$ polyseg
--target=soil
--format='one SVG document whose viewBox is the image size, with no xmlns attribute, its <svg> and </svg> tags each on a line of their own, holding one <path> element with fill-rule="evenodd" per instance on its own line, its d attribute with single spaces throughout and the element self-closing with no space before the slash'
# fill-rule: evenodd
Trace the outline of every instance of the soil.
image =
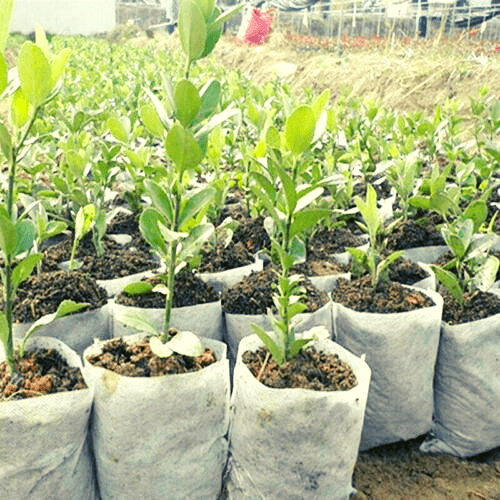
<svg viewBox="0 0 500 500">
<path fill-rule="evenodd" d="M 351 389 L 357 385 L 356 377 L 350 366 L 336 355 L 319 352 L 313 347 L 309 347 L 301 351 L 294 360 L 287 361 L 279 367 L 265 347 L 261 347 L 255 352 L 249 351 L 243 352 L 242 360 L 254 376 L 265 385 L 272 388 L 298 388 L 322 391 L 343 391 Z"/>
<path fill-rule="evenodd" d="M 477 290 L 471 293 L 467 291 L 464 295 L 465 303 L 463 309 L 460 305 L 450 294 L 446 288 L 439 286 L 438 291 L 444 300 L 443 309 L 442 320 L 451 325 L 461 324 L 486 318 L 500 313 L 500 297 L 496 294 L 484 292 Z"/>
<path fill-rule="evenodd" d="M 63 300 L 72 300 L 79 303 L 87 302 L 89 305 L 81 311 L 98 309 L 107 303 L 107 292 L 97 284 L 95 280 L 86 274 L 79 271 L 73 271 L 69 273 L 65 271 L 57 271 L 31 276 L 19 286 L 13 309 L 14 319 L 16 323 L 34 322 L 46 314 L 54 313 Z M 3 300 L 0 299 L 0 304 L 3 308 Z"/>
<path fill-rule="evenodd" d="M 191 357 L 175 353 L 171 357 L 161 358 L 155 355 L 150 349 L 148 336 L 142 340 L 131 343 L 126 342 L 121 338 L 116 338 L 104 343 L 101 354 L 87 356 L 87 360 L 94 366 L 105 368 L 123 376 L 138 377 L 153 377 L 171 374 L 180 374 L 198 371 L 216 362 L 216 356 L 212 349 L 206 348 L 201 356 Z M 177 333 L 175 329 L 170 329 L 169 333 L 173 336 Z"/>
<path fill-rule="evenodd" d="M 15 362 L 18 372 L 12 376 L 8 372 L 7 363 L 0 363 L 0 402 L 18 400 L 44 395 L 83 389 L 87 388 L 80 369 L 76 367 L 70 367 L 60 353 L 53 349 L 39 348 L 26 352 L 22 360 L 15 354 Z"/>
<path fill-rule="evenodd" d="M 173 299 L 173 307 L 182 307 L 213 302 L 220 300 L 219 294 L 214 290 L 212 286 L 206 283 L 192 273 L 187 271 L 177 274 L 175 281 Z M 130 295 L 125 293 L 121 293 L 115 297 L 115 302 L 123 305 L 144 308 L 152 308 L 161 309 L 165 307 L 165 295 L 158 292 L 150 292 L 142 295 Z M 158 275 L 141 280 L 152 284 L 153 286 L 164 282 Z"/>
<path fill-rule="evenodd" d="M 222 295 L 222 301 L 225 312 L 233 314 L 244 314 L 251 315 L 266 314 L 269 308 L 275 311 L 273 296 L 277 282 L 276 267 L 271 265 L 262 271 L 254 272 L 233 286 L 224 291 Z M 305 302 L 308 312 L 314 312 L 327 303 L 329 299 L 327 294 L 318 290 L 306 277 L 301 284 L 305 289 Z"/>
<path fill-rule="evenodd" d="M 388 276 L 389 280 L 410 286 L 421 280 L 429 277 L 429 274 L 418 264 L 407 259 L 399 258 L 389 269 Z"/>
<path fill-rule="evenodd" d="M 104 237 L 104 255 L 98 258 L 90 232 L 81 241 L 75 257 L 83 264 L 78 270 L 90 274 L 93 278 L 101 280 L 113 279 L 151 270 L 158 267 L 158 263 L 150 252 L 147 244 L 139 235 L 135 236 L 130 244 L 123 246 L 108 238 Z M 42 263 L 43 271 L 54 271 L 60 269 L 59 264 L 70 259 L 73 236 L 70 236 L 50 247 L 44 251 L 44 259 Z"/>
<path fill-rule="evenodd" d="M 380 313 L 392 313 L 405 312 L 427 307 L 430 307 L 434 305 L 433 301 L 423 293 L 403 287 L 400 283 L 390 281 L 385 283 L 380 281 L 376 289 L 372 287 L 370 276 L 362 276 L 364 277 L 349 281 L 342 279 L 338 279 L 336 288 L 332 290 L 332 299 L 348 308 L 359 312 Z"/>
<path fill-rule="evenodd" d="M 208 249 L 202 250 L 202 259 L 198 271 L 204 273 L 220 272 L 254 263 L 255 254 L 265 249 L 270 249 L 271 245 L 270 239 L 263 225 L 263 217 L 251 218 L 246 215 L 239 204 L 237 207 L 227 212 L 227 216 L 232 216 L 239 224 L 233 235 L 231 241 L 226 247 L 221 240 L 214 249 Z"/>
<path fill-rule="evenodd" d="M 433 219 L 426 218 L 419 223 L 412 219 L 397 222 L 393 227 L 391 233 L 387 239 L 386 247 L 389 251 L 402 250 L 411 248 L 438 245 L 444 245 L 445 243 L 441 233 L 437 230 Z"/>
<path fill-rule="evenodd" d="M 309 241 L 307 245 L 307 258 L 312 261 L 318 261 L 323 260 L 327 261 L 332 260 L 334 254 L 343 253 L 349 247 L 356 247 L 361 246 L 366 242 L 360 237 L 352 233 L 349 229 L 343 227 L 341 228 L 327 228 L 317 231 Z"/>
</svg>

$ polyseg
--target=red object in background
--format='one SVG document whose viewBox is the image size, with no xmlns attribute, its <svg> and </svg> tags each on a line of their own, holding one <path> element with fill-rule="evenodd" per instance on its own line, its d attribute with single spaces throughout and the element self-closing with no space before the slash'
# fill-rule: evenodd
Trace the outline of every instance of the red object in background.
<svg viewBox="0 0 500 500">
<path fill-rule="evenodd" d="M 242 38 L 245 43 L 249 45 L 255 45 L 264 43 L 271 30 L 271 27 L 273 20 L 274 9 L 270 9 L 265 12 L 255 7 L 254 7 L 251 12 L 247 27 Z"/>
</svg>

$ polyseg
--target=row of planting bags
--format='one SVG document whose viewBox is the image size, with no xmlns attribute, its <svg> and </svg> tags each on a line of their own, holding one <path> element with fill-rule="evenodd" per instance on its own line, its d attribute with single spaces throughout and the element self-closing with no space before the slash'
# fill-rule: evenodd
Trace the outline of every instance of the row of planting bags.
<svg viewBox="0 0 500 500">
<path fill-rule="evenodd" d="M 147 379 L 128 378 L 85 364 L 83 370 L 90 390 L 0 404 L 0 459 L 9 465 L 0 467 L 0 497 L 12 499 L 99 498 L 94 473 L 93 449 L 102 498 L 218 498 L 223 470 L 229 456 L 226 480 L 227 498 L 347 498 L 351 490 L 351 477 L 358 450 L 416 437 L 431 431 L 431 438 L 422 444 L 422 451 L 451 453 L 458 456 L 472 456 L 500 445 L 500 383 L 500 315 L 467 324 L 451 326 L 441 322 L 442 298 L 435 291 L 425 291 L 435 302 L 434 307 L 394 314 L 358 313 L 331 302 L 315 313 L 303 316 L 299 331 L 319 325 L 327 326 L 339 345 L 333 349 L 354 367 L 360 383 L 356 389 L 343 393 L 266 389 L 241 366 L 235 368 L 231 405 L 229 370 L 224 340 L 229 348 L 229 357 L 232 362 L 240 340 L 249 334 L 252 321 L 266 325 L 264 316 L 223 315 L 220 302 L 174 310 L 173 325 L 207 337 L 221 361 L 197 373 Z M 67 354 L 73 364 L 82 366 L 80 356 L 95 337 L 105 338 L 132 333 L 115 318 L 122 308 L 111 301 L 105 308 L 64 318 L 53 324 L 51 334 L 63 339 L 78 352 Z M 151 310 L 153 321 L 160 325 L 163 311 Z M 255 338 L 246 337 L 244 350 L 254 347 Z M 182 380 L 188 381 L 189 393 L 184 392 Z M 371 369 L 371 382 L 368 394 L 369 370 L 361 355 Z M 227 435 L 231 423 L 229 455 Z"/>
</svg>

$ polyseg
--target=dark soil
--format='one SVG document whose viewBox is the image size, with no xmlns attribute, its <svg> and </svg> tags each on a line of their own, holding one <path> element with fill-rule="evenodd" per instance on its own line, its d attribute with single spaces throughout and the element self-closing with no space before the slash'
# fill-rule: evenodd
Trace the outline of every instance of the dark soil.
<svg viewBox="0 0 500 500">
<path fill-rule="evenodd" d="M 219 272 L 244 266 L 253 263 L 255 254 L 260 251 L 265 249 L 269 249 L 271 245 L 270 239 L 263 225 L 263 217 L 253 218 L 246 217 L 241 208 L 232 210 L 231 216 L 241 224 L 234 232 L 231 242 L 225 247 L 223 242 L 219 242 L 214 249 L 202 250 L 202 259 L 198 271 L 204 273 Z"/>
<path fill-rule="evenodd" d="M 390 280 L 403 284 L 410 285 L 410 286 L 419 281 L 429 277 L 429 275 L 421 266 L 414 262 L 407 259 L 401 258 L 396 261 L 389 269 L 388 275 Z"/>
<path fill-rule="evenodd" d="M 275 287 L 277 284 L 277 278 L 274 266 L 269 266 L 262 271 L 252 273 L 235 285 L 224 291 L 222 295 L 222 300 L 225 312 L 233 314 L 244 314 L 251 315 L 266 314 L 269 307 L 273 310 L 275 310 L 272 296 L 275 292 Z M 308 312 L 314 312 L 327 303 L 329 299 L 327 294 L 318 290 L 306 277 L 301 284 L 306 290 L 305 302 Z"/>
<path fill-rule="evenodd" d="M 19 288 L 14 303 L 14 319 L 15 323 L 33 322 L 45 315 L 54 313 L 63 300 L 72 300 L 79 303 L 89 303 L 88 307 L 82 310 L 92 310 L 100 308 L 107 303 L 107 292 L 97 284 L 93 278 L 79 271 L 73 271 L 69 273 L 62 271 L 57 271 L 32 276 L 22 283 Z M 3 299 L 0 303 L 3 308 Z"/>
<path fill-rule="evenodd" d="M 364 277 L 349 281 L 342 279 L 337 280 L 337 285 L 332 292 L 332 300 L 358 312 L 383 313 L 393 313 L 409 311 L 426 307 L 430 307 L 434 305 L 433 301 L 423 293 L 405 288 L 399 283 L 390 281 L 385 283 L 381 282 L 375 290 L 371 285 L 371 281 L 369 276 L 362 276 Z"/>
<path fill-rule="evenodd" d="M 326 276 L 335 274 L 344 273 L 348 272 L 348 266 L 344 266 L 336 262 L 332 262 L 328 260 L 320 260 L 322 261 L 310 260 L 309 259 L 305 262 L 297 265 L 292 268 L 292 273 L 302 274 L 306 276 Z"/>
<path fill-rule="evenodd" d="M 319 352 L 313 347 L 309 347 L 300 352 L 294 360 L 285 362 L 279 367 L 265 347 L 261 347 L 255 352 L 247 351 L 243 353 L 242 360 L 254 376 L 265 385 L 272 388 L 298 388 L 322 391 L 345 391 L 357 386 L 356 377 L 350 366 L 345 362 L 339 359 L 338 355 Z"/>
<path fill-rule="evenodd" d="M 138 236 L 134 237 L 130 244 L 123 246 L 108 238 L 104 237 L 104 253 L 103 257 L 98 257 L 89 232 L 81 242 L 75 257 L 83 264 L 78 270 L 88 273 L 96 279 L 103 280 L 118 278 L 158 268 L 158 263 L 150 252 L 147 244 Z M 69 237 L 64 240 L 48 248 L 44 253 L 43 270 L 48 271 L 54 271 L 59 269 L 59 263 L 70 260 L 73 237 Z"/>
<path fill-rule="evenodd" d="M 96 355 L 87 356 L 87 360 L 93 365 L 107 369 L 124 376 L 137 377 L 154 377 L 169 374 L 179 374 L 198 371 L 216 362 L 216 356 L 212 349 L 206 347 L 202 355 L 195 357 L 186 356 L 175 353 L 171 356 L 166 358 L 160 358 L 151 351 L 148 338 L 146 336 L 142 341 L 138 341 L 129 344 L 121 338 L 116 338 L 106 342 L 103 346 L 102 352 Z M 170 334 L 176 333 L 172 328 Z"/>
<path fill-rule="evenodd" d="M 465 304 L 463 309 L 450 294 L 446 288 L 439 286 L 438 291 L 444 299 L 442 320 L 451 325 L 461 324 L 486 318 L 500 313 L 500 297 L 492 293 L 482 292 L 477 290 L 472 293 L 468 292 L 465 293 Z"/>
<path fill-rule="evenodd" d="M 437 229 L 432 219 L 428 218 L 419 222 L 410 219 L 396 223 L 393 228 L 391 233 L 387 239 L 386 247 L 388 251 L 402 250 L 412 248 L 439 245 L 444 245 L 445 243 L 441 234 Z"/>
<path fill-rule="evenodd" d="M 126 234 L 131 235 L 133 238 L 137 238 L 141 236 L 138 220 L 136 215 L 132 213 L 120 212 L 114 216 L 108 224 L 106 230 L 106 234 Z"/>
<path fill-rule="evenodd" d="M 365 242 L 362 238 L 352 233 L 352 231 L 345 227 L 341 228 L 321 229 L 312 236 L 307 245 L 307 260 L 332 260 L 334 254 L 345 252 L 348 247 L 355 247 L 362 246 Z"/>
<path fill-rule="evenodd" d="M 18 372 L 13 376 L 9 374 L 6 362 L 0 363 L 0 402 L 25 399 L 38 396 L 62 392 L 72 391 L 87 388 L 79 368 L 69 366 L 60 353 L 53 349 L 38 348 L 27 352 L 21 360 L 16 353 L 15 361 Z"/>
<path fill-rule="evenodd" d="M 173 298 L 173 307 L 182 307 L 213 302 L 220 300 L 219 294 L 214 290 L 212 286 L 206 283 L 192 273 L 187 271 L 179 273 L 176 277 Z M 123 305 L 144 308 L 152 308 L 161 309 L 165 307 L 165 295 L 158 292 L 151 292 L 145 294 L 132 296 L 125 293 L 121 293 L 115 297 L 115 302 Z M 142 280 L 155 285 L 165 282 L 158 276 L 145 278 Z"/>
</svg>

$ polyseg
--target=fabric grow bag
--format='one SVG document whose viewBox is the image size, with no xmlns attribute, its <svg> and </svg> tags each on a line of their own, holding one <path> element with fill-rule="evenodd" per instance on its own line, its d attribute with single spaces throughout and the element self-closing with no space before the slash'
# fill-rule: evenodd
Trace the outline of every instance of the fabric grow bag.
<svg viewBox="0 0 500 500">
<path fill-rule="evenodd" d="M 102 341 L 85 350 L 84 361 L 95 383 L 94 409 L 91 430 L 99 487 L 102 500 L 175 499 L 215 500 L 220 493 L 223 469 L 227 458 L 227 443 L 226 436 L 229 420 L 229 371 L 225 344 L 211 339 L 202 339 L 204 345 L 210 347 L 215 351 L 218 361 L 198 372 L 157 377 L 126 377 L 88 363 L 86 356 L 100 352 Z M 133 341 L 143 336 L 133 335 L 124 339 Z"/>
<path fill-rule="evenodd" d="M 414 438 L 426 433 L 431 429 L 434 403 L 433 396 L 433 377 L 439 342 L 439 336 L 443 303 L 442 297 L 436 292 L 429 290 L 418 290 L 429 296 L 434 302 L 434 306 L 407 312 L 384 314 L 357 312 L 333 302 L 333 320 L 335 341 L 356 355 L 366 354 L 366 360 L 372 371 L 372 377 L 360 447 L 363 451 L 377 446 Z"/>
<path fill-rule="evenodd" d="M 242 354 L 248 350 L 254 351 L 263 344 L 255 334 L 243 339 L 240 343 L 234 377 L 234 388 L 231 400 L 230 451 L 225 489 L 229 500 L 272 499 L 302 500 L 315 499 L 347 500 L 353 491 L 351 479 L 358 453 L 358 449 L 370 379 L 370 369 L 366 363 L 337 344 L 329 340 L 316 344 L 316 349 L 330 353 L 337 353 L 342 360 L 350 364 L 356 375 L 359 385 L 347 391 L 328 392 L 299 389 L 276 389 L 265 386 L 255 378 L 242 361 Z"/>
<path fill-rule="evenodd" d="M 7 500 L 92 500 L 96 499 L 95 481 L 90 451 L 88 444 L 88 427 L 93 398 L 93 390 L 85 376 L 89 388 L 81 390 L 53 394 L 22 400 L 0 403 L 0 498 Z M 54 348 L 63 355 L 70 366 L 82 368 L 81 358 L 77 353 L 55 338 L 45 337 L 33 337 L 28 341 L 27 350 L 31 347 Z M 0 362 L 4 359 L 3 350 L 0 346 Z"/>
</svg>

